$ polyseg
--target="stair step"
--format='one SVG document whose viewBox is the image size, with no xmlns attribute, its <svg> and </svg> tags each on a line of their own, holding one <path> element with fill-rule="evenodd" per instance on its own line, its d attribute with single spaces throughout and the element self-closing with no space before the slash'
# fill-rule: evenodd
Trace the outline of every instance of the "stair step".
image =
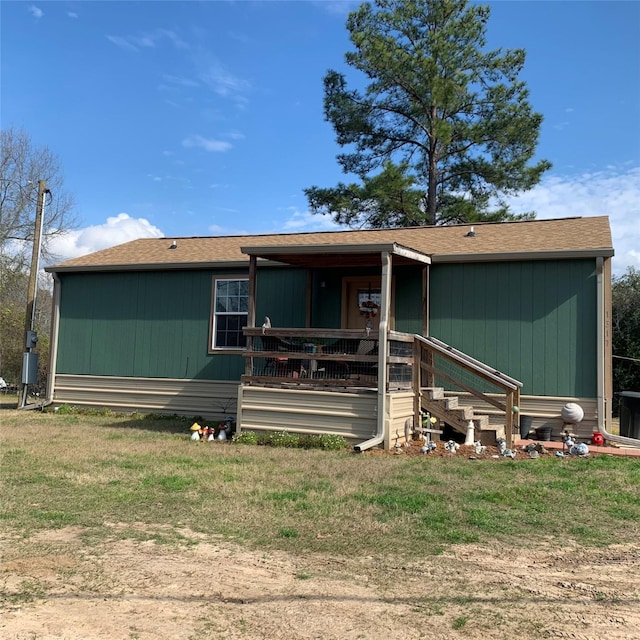
<svg viewBox="0 0 640 640">
<path fill-rule="evenodd" d="M 490 417 L 485 414 L 476 414 L 472 406 L 459 406 L 459 398 L 455 396 L 445 396 L 443 388 L 423 388 L 422 407 L 443 422 L 448 424 L 458 432 L 466 434 L 469 420 L 473 420 L 475 432 L 474 437 L 485 445 L 495 445 L 498 438 L 505 438 L 505 433 L 504 425 L 490 424 Z"/>
<path fill-rule="evenodd" d="M 455 409 L 459 407 L 459 398 L 456 396 L 452 396 L 454 397 L 450 397 L 444 398 L 444 405 L 446 409 L 450 410 Z"/>
</svg>

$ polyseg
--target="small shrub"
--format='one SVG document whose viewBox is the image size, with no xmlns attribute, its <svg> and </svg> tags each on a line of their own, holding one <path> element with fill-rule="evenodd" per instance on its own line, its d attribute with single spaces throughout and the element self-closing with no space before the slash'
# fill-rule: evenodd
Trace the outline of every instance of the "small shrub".
<svg viewBox="0 0 640 640">
<path fill-rule="evenodd" d="M 255 432 L 247 431 L 242 432 L 233 436 L 233 441 L 239 444 L 256 445 L 260 442 L 258 436 Z"/>
<path fill-rule="evenodd" d="M 75 405 L 63 404 L 55 408 L 55 413 L 63 415 L 69 415 L 78 413 L 78 409 Z"/>
<path fill-rule="evenodd" d="M 300 440 L 300 436 L 296 434 L 289 433 L 285 431 L 272 433 L 269 440 L 270 445 L 274 447 L 295 448 L 299 447 Z"/>
<path fill-rule="evenodd" d="M 347 448 L 348 444 L 345 438 L 339 435 L 325 434 L 320 435 L 312 434 L 301 434 L 289 433 L 285 431 L 270 433 L 257 433 L 248 431 L 244 431 L 239 434 L 234 435 L 233 441 L 239 444 L 243 444 L 269 446 L 284 448 L 319 449 L 330 450 L 341 450 Z"/>
<path fill-rule="evenodd" d="M 332 434 L 323 434 L 318 437 L 320 441 L 322 449 L 333 450 L 341 450 L 347 448 L 348 444 L 346 440 L 343 436 Z"/>
</svg>

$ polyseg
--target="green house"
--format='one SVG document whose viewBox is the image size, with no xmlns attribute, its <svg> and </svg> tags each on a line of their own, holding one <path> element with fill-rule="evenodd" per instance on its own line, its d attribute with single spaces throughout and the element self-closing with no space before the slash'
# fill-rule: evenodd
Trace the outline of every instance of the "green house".
<svg viewBox="0 0 640 640">
<path fill-rule="evenodd" d="M 562 407 L 572 401 L 583 409 L 584 419 L 574 427 L 581 433 L 608 426 L 611 406 L 611 259 L 613 252 L 609 222 L 605 216 L 456 226 L 260 235 L 137 240 L 49 267 L 55 281 L 51 373 L 47 392 L 49 401 L 134 411 L 199 415 L 210 421 L 234 415 L 239 429 L 342 433 L 358 446 L 389 446 L 421 424 L 420 414 L 427 410 L 460 433 L 471 418 L 478 429 L 513 437 L 522 416 L 527 416 L 534 428 L 550 425 L 558 434 L 563 429 Z"/>
</svg>

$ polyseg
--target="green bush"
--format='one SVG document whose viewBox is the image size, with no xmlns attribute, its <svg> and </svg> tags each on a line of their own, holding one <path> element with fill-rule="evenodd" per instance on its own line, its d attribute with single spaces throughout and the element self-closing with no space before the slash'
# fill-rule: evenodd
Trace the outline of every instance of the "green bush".
<svg viewBox="0 0 640 640">
<path fill-rule="evenodd" d="M 323 449 L 326 450 L 341 450 L 347 448 L 348 444 L 345 438 L 339 435 L 327 434 L 318 435 L 314 434 L 297 434 L 284 431 L 271 433 L 262 433 L 258 434 L 250 431 L 244 431 L 234 436 L 233 441 L 239 444 L 243 444 L 269 446 L 283 448 Z"/>
<path fill-rule="evenodd" d="M 55 413 L 63 415 L 70 415 L 78 413 L 78 407 L 72 405 L 64 404 L 55 408 Z"/>
<path fill-rule="evenodd" d="M 271 433 L 269 440 L 269 444 L 274 447 L 294 448 L 298 448 L 300 443 L 300 438 L 299 434 L 293 434 L 285 431 Z"/>
<path fill-rule="evenodd" d="M 332 450 L 340 450 L 348 447 L 348 443 L 346 439 L 342 436 L 333 434 L 324 434 L 319 436 L 320 443 L 323 449 Z"/>
<path fill-rule="evenodd" d="M 239 444 L 256 445 L 259 443 L 258 435 L 256 433 L 249 431 L 244 431 L 233 436 L 233 441 Z"/>
</svg>

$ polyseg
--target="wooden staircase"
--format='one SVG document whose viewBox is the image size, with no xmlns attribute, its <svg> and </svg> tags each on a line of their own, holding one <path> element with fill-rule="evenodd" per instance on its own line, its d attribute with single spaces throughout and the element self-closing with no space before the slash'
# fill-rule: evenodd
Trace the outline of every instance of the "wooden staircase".
<svg viewBox="0 0 640 640">
<path fill-rule="evenodd" d="M 505 438 L 505 430 L 503 425 L 490 425 L 489 415 L 476 414 L 472 406 L 459 407 L 459 398 L 455 396 L 445 396 L 444 389 L 439 387 L 427 387 L 421 389 L 421 408 L 442 422 L 448 424 L 457 432 L 466 435 L 469 421 L 473 421 L 475 429 L 474 441 L 479 441 L 484 445 L 495 445 L 498 438 Z"/>
<path fill-rule="evenodd" d="M 510 377 L 435 338 L 414 335 L 414 361 L 419 364 L 414 371 L 413 388 L 415 392 L 414 406 L 415 414 L 426 411 L 455 430 L 466 435 L 469 420 L 473 420 L 475 428 L 474 440 L 486 445 L 496 444 L 497 438 L 504 438 L 510 448 L 514 439 L 515 417 L 519 410 L 521 382 Z M 444 390 L 437 385 L 444 384 L 461 393 L 467 393 L 485 406 L 495 407 L 504 418 L 504 422 L 491 424 L 488 415 L 476 414 L 472 406 L 461 407 L 454 391 L 446 397 Z"/>
</svg>

